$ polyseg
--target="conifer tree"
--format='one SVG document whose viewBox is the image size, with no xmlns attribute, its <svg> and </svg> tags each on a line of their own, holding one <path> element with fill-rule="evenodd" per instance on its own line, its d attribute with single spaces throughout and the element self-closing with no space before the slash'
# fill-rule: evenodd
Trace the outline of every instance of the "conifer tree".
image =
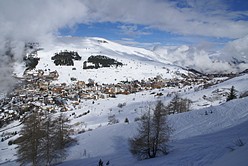
<svg viewBox="0 0 248 166">
<path fill-rule="evenodd" d="M 233 85 L 230 90 L 230 92 L 227 97 L 226 101 L 229 101 L 237 98 L 236 92 L 234 91 L 236 91 Z"/>
</svg>

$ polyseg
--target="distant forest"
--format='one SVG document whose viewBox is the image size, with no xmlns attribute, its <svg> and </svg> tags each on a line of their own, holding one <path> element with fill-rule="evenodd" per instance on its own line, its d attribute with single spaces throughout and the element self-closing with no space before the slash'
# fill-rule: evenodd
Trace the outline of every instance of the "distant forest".
<svg viewBox="0 0 248 166">
<path fill-rule="evenodd" d="M 56 54 L 52 57 L 51 56 L 52 61 L 53 59 L 55 64 L 57 67 L 58 65 L 63 66 L 74 66 L 74 61 L 72 60 L 81 60 L 81 55 L 80 57 L 78 53 L 73 51 L 69 51 L 65 50 L 65 51 L 62 52 L 62 51 L 58 53 L 54 53 Z"/>
<path fill-rule="evenodd" d="M 109 67 L 114 66 L 116 67 L 123 66 L 123 63 L 117 61 L 117 60 L 110 58 L 106 56 L 101 55 L 97 55 L 95 56 L 91 55 L 86 62 L 85 60 L 83 64 L 83 69 L 97 69 L 103 67 Z"/>
</svg>

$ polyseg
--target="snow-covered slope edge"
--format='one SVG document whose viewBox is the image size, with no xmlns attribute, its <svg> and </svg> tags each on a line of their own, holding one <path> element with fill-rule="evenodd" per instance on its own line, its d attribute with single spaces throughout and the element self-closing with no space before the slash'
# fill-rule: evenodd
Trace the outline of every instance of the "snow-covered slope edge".
<svg viewBox="0 0 248 166">
<path fill-rule="evenodd" d="M 248 136 L 246 132 L 248 129 L 248 114 L 247 110 L 248 106 L 248 98 L 231 101 L 219 106 L 197 110 L 185 113 L 168 116 L 171 123 L 175 130 L 171 144 L 171 150 L 168 156 L 164 156 L 154 159 L 142 161 L 138 161 L 132 157 L 128 149 L 127 139 L 135 134 L 137 125 L 134 122 L 127 124 L 122 123 L 110 126 L 101 127 L 90 132 L 87 132 L 76 137 L 79 141 L 77 146 L 71 147 L 69 150 L 69 156 L 66 161 L 61 165 L 96 165 L 100 158 L 104 161 L 109 161 L 114 165 L 148 165 L 209 165 L 225 154 L 232 153 L 228 147 L 240 148 L 235 146 L 233 142 L 239 138 L 248 143 Z M 205 111 L 212 112 L 214 113 L 205 116 Z M 187 123 L 191 122 L 190 125 Z"/>
</svg>

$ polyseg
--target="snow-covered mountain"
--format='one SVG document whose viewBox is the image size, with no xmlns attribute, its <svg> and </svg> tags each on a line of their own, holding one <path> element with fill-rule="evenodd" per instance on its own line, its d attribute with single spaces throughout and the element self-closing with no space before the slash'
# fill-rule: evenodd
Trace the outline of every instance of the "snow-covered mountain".
<svg viewBox="0 0 248 166">
<path fill-rule="evenodd" d="M 173 165 L 235 165 L 246 166 L 248 159 L 241 153 L 247 153 L 248 149 L 247 143 L 248 139 L 247 131 L 248 115 L 247 95 L 248 89 L 248 74 L 239 74 L 228 77 L 209 77 L 192 73 L 178 66 L 199 67 L 207 72 L 215 71 L 230 66 L 226 61 L 224 66 L 214 66 L 211 58 L 205 58 L 210 54 L 187 46 L 164 48 L 157 48 L 153 51 L 134 47 L 126 46 L 100 38 L 86 38 L 62 37 L 48 43 L 41 43 L 42 48 L 37 53 L 33 52 L 31 57 L 40 59 L 35 69 L 29 71 L 23 76 L 25 65 L 15 65 L 15 73 L 17 77 L 25 80 L 29 84 L 17 86 L 6 99 L 2 100 L 0 119 L 15 117 L 19 107 L 30 103 L 44 110 L 53 110 L 56 117 L 61 111 L 70 118 L 73 136 L 78 142 L 67 149 L 67 157 L 61 166 L 76 165 L 95 166 L 101 158 L 105 164 L 108 160 L 111 165 L 123 166 L 130 165 Z M 172 114 L 168 116 L 169 123 L 174 130 L 171 136 L 172 140 L 169 144 L 169 154 L 148 160 L 139 161 L 131 155 L 127 140 L 137 134 L 137 119 L 150 108 L 154 107 L 155 103 L 160 99 L 166 106 L 176 94 L 183 98 L 191 99 L 192 103 L 189 112 Z M 0 165 L 18 165 L 16 153 L 17 145 L 8 145 L 8 141 L 17 139 L 22 125 L 19 120 L 14 120 L 0 128 L 1 140 L 0 145 Z M 92 55 L 99 55 L 108 57 L 122 63 L 122 66 L 102 67 L 95 69 L 84 69 L 84 63 Z M 75 58 L 73 66 L 56 66 L 52 58 L 55 54 L 65 50 L 77 52 L 81 58 Z M 113 87 L 120 90 L 124 86 L 132 89 L 133 84 L 119 84 L 121 80 L 128 82 L 132 81 L 138 90 L 125 93 L 116 93 L 114 97 L 110 97 L 108 93 L 99 89 Z M 238 99 L 226 102 L 226 96 L 234 85 Z M 63 110 L 53 102 L 53 98 L 59 98 L 64 99 Z M 53 71 L 58 71 L 58 78 L 50 82 L 48 75 Z M 88 86 L 79 81 L 89 82 L 89 79 L 95 80 L 96 84 L 92 86 Z M 114 116 L 119 121 L 115 124 L 109 124 L 109 117 Z M 153 80 L 157 83 L 164 82 L 164 86 L 151 86 Z M 245 145 L 239 146 L 238 140 L 244 141 Z M 213 66 L 204 66 L 205 62 L 209 62 Z M 26 54 L 30 54 L 34 50 L 30 49 Z M 124 122 L 127 117 L 130 123 Z M 42 77 L 36 77 L 41 73 Z"/>
<path fill-rule="evenodd" d="M 88 81 L 88 79 L 92 79 L 97 82 L 104 83 L 117 83 L 121 81 L 132 80 L 140 80 L 145 79 L 159 75 L 168 79 L 176 77 L 180 78 L 180 74 L 187 74 L 187 71 L 178 66 L 174 65 L 170 62 L 160 58 L 160 56 L 151 51 L 141 48 L 126 46 L 104 39 L 100 38 L 88 38 L 66 37 L 61 37 L 49 45 L 45 45 L 42 50 L 38 51 L 39 62 L 34 71 L 41 69 L 48 72 L 51 71 L 57 71 L 59 75 L 58 82 L 70 83 L 72 77 L 84 81 Z M 87 60 L 91 55 L 95 56 L 100 55 L 115 59 L 124 65 L 121 67 L 100 68 L 96 70 L 83 70 L 83 62 Z M 77 52 L 82 58 L 80 61 L 74 61 L 74 66 L 56 66 L 51 59 L 54 54 L 64 50 L 73 51 Z M 16 70 L 16 74 L 21 77 L 23 73 L 24 69 L 20 69 L 20 65 Z"/>
<path fill-rule="evenodd" d="M 106 83 L 115 83 L 127 80 L 140 80 L 159 75 L 168 78 L 178 77 L 178 73 L 187 74 L 182 68 L 194 69 L 203 73 L 211 74 L 214 73 L 222 73 L 241 72 L 248 68 L 248 59 L 245 53 L 247 52 L 245 44 L 248 40 L 247 37 L 229 43 L 226 47 L 219 51 L 211 52 L 191 46 L 184 45 L 180 46 L 157 46 L 152 50 L 122 45 L 102 38 L 92 37 L 85 38 L 77 37 L 59 37 L 47 43 L 41 43 L 42 50 L 38 50 L 38 56 L 40 60 L 35 70 L 43 69 L 41 70 L 52 71 L 56 70 L 60 76 L 57 82 L 64 82 L 69 83 L 72 77 L 81 80 L 86 81 L 90 78 L 97 82 Z M 124 64 L 122 67 L 117 68 L 113 67 L 109 68 L 101 68 L 97 70 L 83 70 L 83 62 L 92 55 L 94 56 L 99 55 L 106 56 L 114 59 Z M 74 61 L 74 66 L 56 66 L 51 59 L 54 54 L 65 50 L 77 52 L 82 58 L 78 61 Z M 24 69 L 20 69 L 20 65 L 16 65 L 16 72 L 18 76 L 22 76 Z"/>
</svg>

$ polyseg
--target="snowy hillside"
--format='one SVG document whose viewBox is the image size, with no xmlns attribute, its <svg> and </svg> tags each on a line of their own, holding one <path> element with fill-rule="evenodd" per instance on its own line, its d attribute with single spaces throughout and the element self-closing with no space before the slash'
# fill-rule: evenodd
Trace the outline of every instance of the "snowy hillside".
<svg viewBox="0 0 248 166">
<path fill-rule="evenodd" d="M 202 101 L 202 94 L 208 95 L 205 90 L 197 92 L 188 92 L 188 97 L 194 99 L 196 103 L 192 107 L 193 111 L 169 116 L 169 120 L 175 131 L 172 136 L 172 141 L 170 145 L 170 152 L 168 156 L 164 156 L 154 159 L 142 161 L 138 161 L 130 155 L 127 139 L 131 137 L 137 133 L 137 123 L 133 120 L 138 117 L 146 110 L 148 100 L 150 105 L 153 105 L 156 100 L 162 100 L 166 103 L 169 99 L 168 97 L 155 98 L 146 92 L 139 93 L 129 96 L 119 96 L 117 100 L 109 101 L 113 104 L 108 106 L 112 108 L 110 112 L 104 110 L 99 113 L 96 108 L 97 117 L 96 121 L 103 121 L 107 119 L 107 115 L 114 113 L 121 123 L 113 125 L 107 126 L 103 122 L 94 130 L 81 134 L 76 137 L 79 141 L 77 146 L 71 147 L 69 151 L 69 156 L 63 165 L 78 165 L 82 164 L 91 165 L 95 165 L 101 157 L 104 162 L 109 161 L 114 165 L 189 165 L 210 165 L 216 162 L 220 165 L 227 164 L 223 159 L 226 155 L 230 156 L 237 151 L 247 151 L 247 145 L 240 147 L 235 143 L 240 139 L 246 143 L 248 140 L 247 130 L 248 116 L 248 106 L 247 104 L 248 98 L 234 100 L 220 105 L 199 109 L 199 105 L 201 105 L 208 100 Z M 207 90 L 209 92 L 233 85 L 238 88 L 239 92 L 247 91 L 247 75 L 226 81 Z M 128 102 L 126 106 L 120 109 L 114 101 Z M 240 165 L 246 165 L 247 159 L 243 158 Z M 123 123 L 126 116 L 130 120 L 129 124 Z M 107 109 L 106 105 L 102 106 L 102 102 L 99 102 L 100 107 Z M 172 90 L 164 89 L 163 93 L 167 93 Z M 216 101 L 222 101 L 225 97 Z M 232 161 L 233 164 L 240 161 Z M 236 149 L 232 152 L 230 148 Z M 134 102 L 130 98 L 135 98 Z M 238 154 L 234 154 L 234 160 L 236 155 Z M 104 113 L 106 116 L 104 119 Z"/>
<path fill-rule="evenodd" d="M 181 64 L 180 60 L 190 58 L 192 66 L 198 54 L 200 58 L 198 65 L 208 62 L 209 59 L 204 59 L 205 53 L 186 46 L 177 47 L 166 49 L 166 55 L 180 56 L 170 63 L 171 57 L 164 57 L 158 47 L 155 52 L 140 48 L 125 46 L 100 38 L 85 38 L 62 37 L 42 45 L 37 54 L 32 55 L 40 61 L 34 70 L 26 71 L 24 76 L 24 65 L 16 65 L 15 72 L 18 79 L 23 80 L 22 84 L 16 86 L 13 92 L 9 93 L 7 97 L 0 100 L 1 108 L 0 117 L 1 121 L 0 136 L 0 165 L 17 165 L 17 144 L 8 145 L 10 141 L 16 140 L 20 135 L 20 130 L 23 125 L 21 121 L 27 113 L 27 108 L 36 107 L 40 110 L 52 112 L 54 117 L 62 113 L 70 119 L 72 137 L 76 139 L 77 143 L 67 148 L 67 158 L 60 165 L 64 166 L 79 165 L 95 166 L 101 158 L 105 164 L 108 160 L 111 166 L 143 165 L 148 166 L 169 165 L 173 166 L 182 165 L 199 165 L 203 166 L 214 165 L 236 165 L 245 166 L 248 160 L 239 154 L 248 152 L 248 96 L 248 74 L 232 74 L 220 77 L 208 76 L 192 73 L 172 63 Z M 174 130 L 169 145 L 169 154 L 152 159 L 140 161 L 133 157 L 129 150 L 128 139 L 137 134 L 137 121 L 149 108 L 153 108 L 159 99 L 166 105 L 176 96 L 192 101 L 189 112 L 177 113 L 168 115 L 168 121 Z M 99 55 L 110 58 L 122 63 L 123 66 L 102 67 L 95 69 L 84 69 L 84 63 L 91 55 L 95 56 Z M 54 55 L 65 50 L 77 52 L 81 58 L 75 58 L 73 66 L 56 66 L 52 59 Z M 235 88 L 235 92 L 238 98 L 227 102 L 226 100 L 232 86 Z M 202 70 L 211 71 L 211 67 L 202 66 Z M 245 143 L 241 147 L 239 140 Z M 225 65 L 217 67 L 225 69 Z M 52 72 L 57 71 L 58 75 Z"/>
<path fill-rule="evenodd" d="M 59 75 L 58 82 L 71 83 L 71 78 L 73 77 L 79 80 L 84 81 L 88 81 L 89 78 L 101 83 L 117 83 L 121 81 L 132 80 L 138 80 L 145 79 L 159 75 L 169 79 L 171 78 L 178 77 L 180 78 L 179 73 L 187 74 L 188 73 L 181 68 L 171 64 L 169 61 L 161 60 L 158 55 L 157 55 L 151 51 L 141 48 L 131 47 L 122 45 L 100 38 L 87 38 L 65 37 L 61 37 L 49 45 L 44 44 L 44 48 L 41 43 L 42 50 L 38 51 L 38 57 L 41 59 L 36 67 L 36 70 L 42 69 L 48 72 L 57 70 Z M 97 70 L 83 70 L 83 63 L 86 59 L 92 55 L 101 55 L 113 58 L 118 61 L 124 64 L 122 67 L 101 68 Z M 74 66 L 56 66 L 51 59 L 54 54 L 65 50 L 72 51 L 76 51 L 83 58 L 79 61 L 74 61 Z M 24 69 L 21 70 L 19 66 L 16 70 L 17 75 L 21 77 L 23 73 Z"/>
<path fill-rule="evenodd" d="M 78 165 L 82 164 L 87 165 L 95 165 L 101 157 L 104 162 L 109 161 L 114 165 L 148 165 L 197 165 L 210 165 L 216 162 L 223 166 L 226 162 L 218 162 L 218 158 L 227 155 L 232 156 L 232 153 L 235 153 L 242 148 L 241 152 L 248 149 L 247 144 L 243 147 L 238 147 L 235 143 L 239 138 L 243 141 L 247 143 L 248 140 L 247 129 L 248 114 L 247 109 L 247 99 L 236 101 L 235 102 L 236 107 L 233 106 L 234 102 L 228 103 L 222 106 L 200 110 L 196 110 L 191 112 L 170 116 L 169 119 L 172 123 L 176 133 L 173 134 L 173 142 L 169 145 L 171 146 L 169 155 L 153 159 L 142 161 L 138 161 L 132 157 L 128 149 L 127 139 L 135 134 L 137 127 L 134 122 L 127 124 L 122 123 L 111 126 L 101 127 L 76 137 L 80 140 L 78 145 L 70 148 L 69 153 L 70 154 L 66 162 L 60 165 Z M 213 110 L 213 113 L 209 115 L 205 115 L 203 112 Z M 247 157 L 241 165 L 245 166 L 247 162 Z M 234 152 L 230 151 L 229 147 L 235 149 Z M 240 161 L 232 161 L 232 163 L 240 163 Z M 241 107 L 237 107 L 238 104 Z"/>
<path fill-rule="evenodd" d="M 248 166 L 248 0 L 109 0 L 0 0 L 0 166 L 148 166 Z"/>
</svg>

